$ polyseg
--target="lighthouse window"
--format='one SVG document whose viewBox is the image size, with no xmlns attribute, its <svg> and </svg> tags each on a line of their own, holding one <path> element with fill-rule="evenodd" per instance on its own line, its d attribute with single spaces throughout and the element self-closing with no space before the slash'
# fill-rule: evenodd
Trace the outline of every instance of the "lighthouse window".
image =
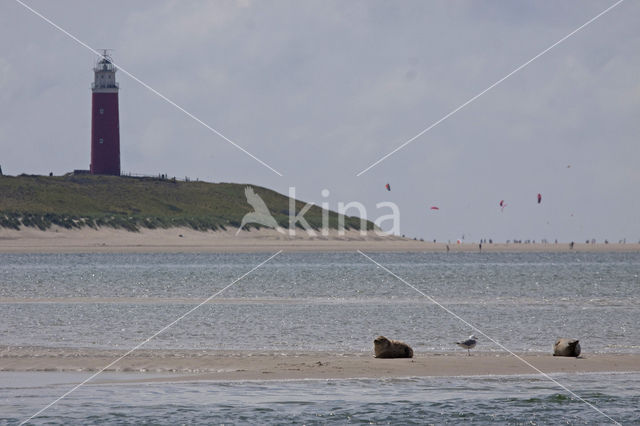
<svg viewBox="0 0 640 426">
<path fill-rule="evenodd" d="M 100 144 L 103 144 L 104 141 L 103 138 L 100 138 L 99 141 Z"/>
<path fill-rule="evenodd" d="M 99 112 L 101 115 L 104 114 L 104 110 L 105 109 L 101 108 L 100 107 Z"/>
</svg>

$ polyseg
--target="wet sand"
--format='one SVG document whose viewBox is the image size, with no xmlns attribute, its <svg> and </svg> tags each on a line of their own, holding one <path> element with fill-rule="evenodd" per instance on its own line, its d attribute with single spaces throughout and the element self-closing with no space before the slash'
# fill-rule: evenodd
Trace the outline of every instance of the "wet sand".
<svg viewBox="0 0 640 426">
<path fill-rule="evenodd" d="M 299 229 L 294 237 L 268 229 L 244 231 L 236 235 L 235 230 L 202 232 L 184 228 L 158 229 L 154 230 L 144 229 L 139 232 L 103 228 L 95 230 L 89 228 L 70 230 L 58 227 L 45 231 L 26 227 L 19 231 L 0 228 L 0 253 L 208 253 L 231 253 L 274 252 L 281 250 L 288 252 L 328 252 L 361 250 L 367 252 L 446 252 L 448 245 L 451 252 L 479 252 L 478 243 L 427 242 L 394 236 L 380 236 L 371 231 L 365 236 L 358 231 L 346 231 L 343 236 L 333 230 L 326 236 L 311 236 Z M 514 244 L 497 243 L 482 245 L 482 252 L 511 252 L 611 251 L 640 251 L 640 244 L 593 244 L 577 243 L 571 250 L 568 243 L 558 243 Z"/>
<path fill-rule="evenodd" d="M 141 376 L 134 381 L 261 380 L 324 379 L 409 377 L 540 374 L 532 368 L 508 353 L 490 352 L 472 352 L 471 357 L 463 350 L 450 353 L 418 353 L 414 359 L 375 359 L 371 352 L 336 353 L 332 352 L 296 352 L 191 350 L 151 350 L 139 349 L 104 371 L 149 373 L 149 377 Z M 0 371 L 81 372 L 96 372 L 123 355 L 127 351 L 85 349 L 26 347 L 3 347 L 0 351 Z M 547 373 L 639 372 L 640 368 L 640 354 L 586 354 L 579 358 L 554 357 L 550 353 L 518 354 L 528 362 Z M 164 374 L 169 373 L 175 376 L 157 378 L 157 373 Z"/>
</svg>

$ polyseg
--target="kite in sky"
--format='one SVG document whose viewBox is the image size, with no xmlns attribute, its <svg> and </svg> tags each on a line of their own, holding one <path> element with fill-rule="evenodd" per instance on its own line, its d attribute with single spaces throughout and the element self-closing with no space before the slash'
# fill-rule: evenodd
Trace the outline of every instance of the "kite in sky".
<svg viewBox="0 0 640 426">
<path fill-rule="evenodd" d="M 385 188 L 388 190 L 386 191 L 391 191 L 391 188 L 389 183 L 388 182 L 385 186 Z"/>
<path fill-rule="evenodd" d="M 539 193 L 538 192 L 537 199 L 538 204 L 540 204 L 542 199 L 542 195 Z"/>
<path fill-rule="evenodd" d="M 504 201 L 505 200 L 501 200 L 499 203 L 500 208 L 501 206 L 501 210 L 502 212 L 507 205 Z"/>
<path fill-rule="evenodd" d="M 435 206 L 431 206 L 430 209 L 433 210 L 439 210 L 439 207 Z"/>
</svg>

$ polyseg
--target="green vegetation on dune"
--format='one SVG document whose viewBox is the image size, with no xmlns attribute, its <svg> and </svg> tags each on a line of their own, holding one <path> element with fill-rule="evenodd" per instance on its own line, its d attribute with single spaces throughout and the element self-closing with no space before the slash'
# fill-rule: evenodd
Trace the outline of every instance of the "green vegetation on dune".
<svg viewBox="0 0 640 426">
<path fill-rule="evenodd" d="M 254 210 L 246 201 L 244 190 L 249 185 L 262 199 L 279 225 L 285 228 L 289 228 L 289 198 L 266 188 L 251 185 L 227 183 L 185 182 L 166 179 L 84 175 L 72 175 L 57 177 L 22 175 L 16 177 L 0 175 L 0 227 L 18 229 L 22 226 L 36 227 L 44 230 L 56 225 L 68 228 L 80 228 L 86 226 L 94 228 L 105 226 L 137 231 L 141 228 L 189 227 L 198 230 L 220 230 L 237 228 L 245 214 Z M 319 230 L 322 226 L 322 210 L 314 205 L 303 216 L 312 228 Z M 360 218 L 345 216 L 344 225 L 346 229 L 360 229 Z M 338 213 L 329 212 L 329 228 L 338 229 Z M 296 201 L 296 212 L 300 211 L 307 203 Z M 256 224 L 249 224 L 244 229 L 261 227 Z M 367 222 L 367 229 L 373 229 L 372 222 Z"/>
</svg>

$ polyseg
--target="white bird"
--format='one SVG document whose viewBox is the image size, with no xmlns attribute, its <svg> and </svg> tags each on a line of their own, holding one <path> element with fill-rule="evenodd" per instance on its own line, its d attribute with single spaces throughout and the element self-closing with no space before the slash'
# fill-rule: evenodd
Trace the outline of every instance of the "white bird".
<svg viewBox="0 0 640 426">
<path fill-rule="evenodd" d="M 470 349 L 474 348 L 476 345 L 478 338 L 474 335 L 470 335 L 469 338 L 463 341 L 459 342 L 455 342 L 457 345 L 468 350 L 468 354 L 470 357 Z"/>
<path fill-rule="evenodd" d="M 242 219 L 241 224 L 236 233 L 237 236 L 247 223 L 258 223 L 258 224 L 276 229 L 279 233 L 284 233 L 284 231 L 278 224 L 271 214 L 268 208 L 260 196 L 255 193 L 252 187 L 245 187 L 245 195 L 248 203 L 253 207 L 254 211 L 246 214 Z"/>
</svg>

